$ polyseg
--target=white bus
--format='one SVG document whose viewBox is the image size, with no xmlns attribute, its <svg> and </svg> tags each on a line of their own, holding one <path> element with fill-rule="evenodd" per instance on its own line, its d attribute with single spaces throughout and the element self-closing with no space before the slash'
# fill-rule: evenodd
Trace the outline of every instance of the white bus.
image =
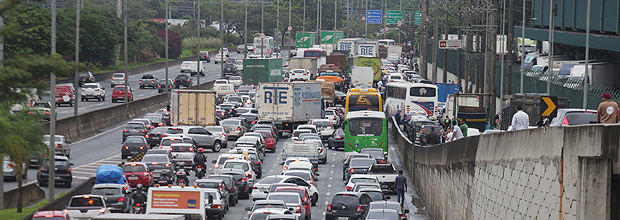
<svg viewBox="0 0 620 220">
<path fill-rule="evenodd" d="M 431 118 L 436 118 L 438 113 L 437 105 L 438 106 L 437 86 L 432 84 L 414 83 L 404 81 L 399 81 L 386 84 L 386 95 L 385 108 L 389 115 L 395 114 L 399 109 L 402 110 L 401 115 L 411 112 L 422 112 Z"/>
<path fill-rule="evenodd" d="M 274 38 L 270 36 L 265 36 L 263 39 L 259 37 L 255 37 L 253 45 L 254 45 L 254 53 L 258 56 L 260 57 L 261 55 L 265 57 L 266 58 L 270 58 L 273 53 L 275 52 L 276 46 Z"/>
<path fill-rule="evenodd" d="M 395 41 L 391 39 L 382 39 L 378 40 L 379 45 L 381 45 L 386 46 L 386 47 L 391 45 L 395 45 Z"/>
</svg>

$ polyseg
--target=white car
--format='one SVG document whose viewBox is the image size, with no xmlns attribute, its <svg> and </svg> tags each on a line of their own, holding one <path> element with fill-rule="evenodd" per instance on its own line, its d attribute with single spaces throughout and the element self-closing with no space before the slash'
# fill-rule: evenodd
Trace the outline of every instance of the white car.
<svg viewBox="0 0 620 220">
<path fill-rule="evenodd" d="M 222 54 L 222 49 L 224 52 L 223 54 L 227 57 L 229 57 L 229 53 L 228 48 L 223 48 L 220 50 L 218 50 L 218 54 Z"/>
<path fill-rule="evenodd" d="M 82 85 L 81 92 L 81 99 L 82 101 L 86 101 L 90 99 L 96 99 L 99 101 L 105 101 L 105 89 L 98 83 L 86 83 Z"/>
<path fill-rule="evenodd" d="M 126 76 L 125 73 L 114 73 L 111 78 L 111 88 L 113 88 L 117 85 L 125 85 Z"/>
<path fill-rule="evenodd" d="M 380 183 L 363 182 L 359 182 L 354 185 L 352 190 L 351 191 L 355 192 L 359 192 L 359 190 L 364 189 L 374 189 L 381 190 L 381 186 Z"/>
<path fill-rule="evenodd" d="M 284 173 L 288 168 L 289 164 L 293 163 L 294 162 L 298 162 L 303 161 L 311 163 L 309 159 L 306 157 L 288 157 L 285 161 L 281 163 L 283 171 Z"/>
<path fill-rule="evenodd" d="M 219 53 L 215 55 L 215 59 L 214 60 L 215 64 L 219 63 L 220 62 L 226 62 L 226 57 L 222 57 L 221 53 Z"/>
<path fill-rule="evenodd" d="M 290 71 L 289 80 L 290 81 L 306 81 L 310 80 L 310 75 L 308 71 L 304 69 L 294 69 Z"/>
<path fill-rule="evenodd" d="M 299 130 L 306 129 L 313 131 L 311 133 L 319 134 L 318 133 L 318 131 L 316 126 L 315 125 L 303 124 L 305 125 L 300 125 L 295 128 Z"/>
<path fill-rule="evenodd" d="M 104 197 L 100 195 L 77 195 L 72 197 L 68 204 L 66 209 L 64 210 L 71 219 L 90 219 L 96 216 L 110 213 L 110 208 L 106 206 L 106 202 Z"/>
<path fill-rule="evenodd" d="M 325 119 L 329 119 L 332 125 L 338 125 L 340 121 L 340 119 L 335 110 L 325 110 Z"/>
<path fill-rule="evenodd" d="M 243 154 L 239 154 L 238 155 L 237 150 L 233 149 L 234 150 L 229 150 L 229 153 L 227 154 L 220 154 L 217 160 L 213 160 L 212 163 L 214 163 L 214 167 L 216 170 L 222 167 L 224 163 L 228 160 L 245 160 L 245 156 Z"/>
<path fill-rule="evenodd" d="M 345 187 L 347 191 L 352 191 L 356 184 L 364 182 L 365 183 L 369 182 L 370 183 L 379 183 L 379 181 L 376 176 L 372 175 L 362 174 L 355 174 L 351 176 Z"/>
<path fill-rule="evenodd" d="M 299 193 L 287 192 L 272 192 L 274 193 L 270 193 L 267 197 L 267 200 L 280 200 L 284 201 L 289 209 L 291 208 L 293 209 L 293 213 L 301 219 L 307 219 L 306 216 L 306 212 L 305 207 Z"/>
<path fill-rule="evenodd" d="M 181 65 L 181 73 L 188 73 L 197 72 L 197 62 L 195 61 L 183 61 Z"/>
<path fill-rule="evenodd" d="M 242 72 L 243 70 L 243 60 L 235 60 L 234 64 L 237 70 Z"/>
<path fill-rule="evenodd" d="M 215 89 L 220 85 L 227 85 L 229 84 L 229 80 L 225 79 L 219 79 L 215 80 L 215 81 L 213 85 L 214 90 Z"/>
<path fill-rule="evenodd" d="M 242 169 L 245 173 L 246 178 L 248 179 L 248 184 L 253 185 L 256 179 L 256 175 L 254 175 L 252 168 L 251 162 L 247 160 L 231 159 L 233 160 L 226 160 L 222 166 L 220 167 L 225 168 L 229 168 Z"/>
<path fill-rule="evenodd" d="M 317 127 L 319 136 L 320 136 L 323 141 L 327 141 L 334 131 L 333 125 L 329 119 L 313 119 L 315 120 L 311 120 L 310 124 L 314 125 Z"/>
<path fill-rule="evenodd" d="M 208 188 L 201 188 L 202 192 L 206 195 L 204 195 L 205 204 L 207 205 L 205 211 L 208 213 L 213 213 L 221 218 L 223 218 L 223 217 L 227 210 L 229 210 L 229 205 L 223 197 L 221 193 L 218 189 Z M 209 203 L 209 196 L 213 197 L 212 198 L 212 203 Z"/>
<path fill-rule="evenodd" d="M 308 194 L 311 198 L 312 204 L 314 206 L 318 200 L 318 189 L 312 184 L 302 178 L 296 176 L 276 175 L 268 176 L 263 178 L 254 185 L 252 192 L 252 196 L 254 201 L 261 200 L 266 198 L 271 184 L 280 183 L 290 183 L 294 184 L 298 186 L 304 187 L 308 190 Z"/>
<path fill-rule="evenodd" d="M 241 76 L 230 76 L 228 80 L 229 83 L 234 85 L 235 87 L 239 86 L 243 84 L 243 81 Z"/>
<path fill-rule="evenodd" d="M 307 170 L 290 170 L 283 172 L 282 175 L 289 176 L 296 176 L 301 178 L 305 180 L 309 183 L 315 185 L 316 185 L 315 181 L 319 180 L 318 179 L 316 175 L 313 171 Z"/>
</svg>

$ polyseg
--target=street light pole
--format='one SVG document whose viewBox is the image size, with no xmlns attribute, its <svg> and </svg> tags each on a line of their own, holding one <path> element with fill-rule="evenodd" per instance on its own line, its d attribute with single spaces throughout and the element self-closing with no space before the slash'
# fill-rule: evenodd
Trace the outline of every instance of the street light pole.
<svg viewBox="0 0 620 220">
<path fill-rule="evenodd" d="M 169 41 L 168 34 L 168 26 L 169 12 L 170 14 L 169 7 L 169 0 L 166 0 L 165 3 L 165 61 L 165 87 L 164 91 L 166 92 L 168 103 L 169 106 L 170 102 L 170 93 L 168 92 L 169 84 L 169 66 L 168 68 L 169 62 L 169 52 L 168 39 Z"/>
<path fill-rule="evenodd" d="M 75 56 L 74 83 L 74 88 L 78 89 L 79 87 L 79 72 L 78 68 L 79 60 L 79 42 L 80 20 L 80 12 L 82 5 L 82 0 L 77 0 L 76 3 L 76 20 L 75 41 Z M 76 100 L 74 104 L 74 116 L 78 116 L 78 105 L 79 101 L 78 96 L 82 95 L 79 93 L 75 93 Z"/>
<path fill-rule="evenodd" d="M 248 0 L 245 0 L 245 16 L 244 33 L 244 49 L 245 47 L 244 54 L 244 58 L 248 59 L 247 58 L 247 54 L 248 54 L 247 48 L 248 49 L 247 45 L 248 27 Z"/>
<path fill-rule="evenodd" d="M 129 0 L 123 0 L 123 14 L 124 34 L 124 70 L 125 76 L 124 74 L 125 88 L 125 104 L 127 116 L 129 116 L 129 106 L 128 108 L 129 102 L 128 94 L 129 90 L 128 81 L 129 81 L 128 70 L 128 54 L 127 23 L 127 1 Z"/>
<path fill-rule="evenodd" d="M 504 51 L 506 38 L 505 33 L 505 24 L 506 4 L 506 0 L 502 0 L 503 6 L 502 17 L 501 38 L 500 49 L 501 53 L 500 72 L 500 99 L 503 99 L 504 89 L 504 63 L 505 53 L 505 49 Z M 500 102 L 500 109 L 503 109 L 503 102 Z"/>
<path fill-rule="evenodd" d="M 291 25 L 291 14 L 292 0 L 289 0 L 288 15 L 288 25 L 289 27 L 293 27 Z M 292 31 L 288 31 L 288 27 L 287 28 L 289 40 L 288 38 L 289 53 L 290 53 L 291 47 L 291 41 L 292 41 L 291 37 Z"/>
<path fill-rule="evenodd" d="M 583 105 L 583 109 L 587 109 L 588 94 L 589 88 L 589 53 L 590 25 L 591 1 L 592 0 L 587 0 L 587 8 L 586 29 L 586 41 L 585 46 L 586 44 L 585 53 L 585 71 L 584 78 Z"/>
<path fill-rule="evenodd" d="M 365 2 L 365 12 L 364 16 L 366 17 L 365 22 L 365 33 L 364 37 L 367 38 L 368 38 L 368 23 L 367 19 L 369 18 L 367 18 L 368 12 L 368 0 L 363 1 Z"/>
<path fill-rule="evenodd" d="M 554 9 L 553 0 L 550 0 L 550 5 L 549 26 L 549 34 L 548 32 L 549 38 L 549 51 L 548 66 L 548 70 L 549 72 L 547 78 L 547 94 L 550 95 L 551 88 L 551 78 L 553 74 L 553 51 L 554 53 L 553 46 L 553 42 L 554 20 L 553 21 L 554 13 Z M 522 61 L 523 63 L 523 58 Z"/>
<path fill-rule="evenodd" d="M 221 10 L 220 24 L 221 44 L 221 50 L 220 48 L 221 54 L 220 53 L 221 58 L 220 67 L 220 72 L 221 78 L 224 78 L 224 64 L 223 60 L 225 59 L 225 55 L 223 51 L 223 49 L 225 46 L 225 42 L 224 33 L 225 25 L 223 24 L 224 8 L 224 1 L 222 0 L 220 2 L 220 12 Z M 261 6 L 262 4 L 262 0 L 261 1 Z"/>
<path fill-rule="evenodd" d="M 49 186 L 48 193 L 48 200 L 51 204 L 54 200 L 55 192 L 55 172 L 53 172 L 55 169 L 55 150 L 56 116 L 56 100 L 55 95 L 52 91 L 51 93 L 50 128 L 49 127 L 50 135 L 49 142 L 48 163 L 49 171 L 48 186 Z M 51 31 L 51 55 L 54 55 L 56 52 L 56 29 L 57 25 L 56 12 L 56 0 L 52 0 L 51 15 L 52 24 Z M 50 90 L 55 92 L 56 84 L 56 76 L 52 71 L 50 74 Z"/>
<path fill-rule="evenodd" d="M 197 28 L 197 86 L 199 90 L 201 86 L 200 81 L 201 75 L 201 71 L 202 73 L 200 66 L 200 54 L 201 50 L 200 41 L 200 30 L 202 25 L 201 22 L 201 12 L 200 7 L 201 3 L 200 0 L 198 0 L 197 3 Z"/>
<path fill-rule="evenodd" d="M 303 10 L 302 27 L 302 41 L 305 36 L 305 29 L 306 7 L 306 0 L 303 0 Z"/>
<path fill-rule="evenodd" d="M 522 16 L 521 35 L 521 53 L 520 78 L 520 92 L 522 95 L 523 91 L 524 69 L 524 62 L 523 62 L 525 58 L 524 44 L 525 40 L 525 14 L 526 0 L 523 0 L 522 11 Z"/>
</svg>

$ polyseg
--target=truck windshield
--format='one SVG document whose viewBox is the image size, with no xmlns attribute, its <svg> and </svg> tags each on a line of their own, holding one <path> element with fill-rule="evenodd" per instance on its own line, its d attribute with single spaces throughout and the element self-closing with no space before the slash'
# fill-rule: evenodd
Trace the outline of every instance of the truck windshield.
<svg viewBox="0 0 620 220">
<path fill-rule="evenodd" d="M 381 136 L 383 129 L 383 121 L 379 118 L 354 118 L 349 120 L 349 125 L 348 126 L 350 134 L 354 136 Z"/>
</svg>

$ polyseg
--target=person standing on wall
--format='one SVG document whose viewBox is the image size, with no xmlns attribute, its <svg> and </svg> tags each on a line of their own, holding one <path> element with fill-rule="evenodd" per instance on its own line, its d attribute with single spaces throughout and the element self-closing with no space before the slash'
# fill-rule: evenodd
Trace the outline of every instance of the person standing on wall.
<svg viewBox="0 0 620 220">
<path fill-rule="evenodd" d="M 453 137 L 450 141 L 458 140 L 459 139 L 464 138 L 464 136 L 460 128 L 457 124 L 456 121 L 453 121 L 453 127 L 452 131 L 453 133 Z"/>
<path fill-rule="evenodd" d="M 611 97 L 609 93 L 605 93 L 600 96 L 602 98 L 602 102 L 599 104 L 598 109 L 598 118 L 597 116 L 598 123 L 618 123 L 619 116 L 618 111 L 619 113 L 619 108 L 617 103 L 613 101 L 611 101 Z"/>
<path fill-rule="evenodd" d="M 458 118 L 459 126 L 460 124 L 459 128 L 461 132 L 463 137 L 467 137 L 468 131 L 468 126 L 465 121 L 464 119 L 460 118 Z"/>
<path fill-rule="evenodd" d="M 529 126 L 529 115 L 522 110 L 523 107 L 521 105 L 517 105 L 517 112 L 513 115 L 512 119 L 512 123 L 511 126 L 513 131 L 519 130 L 523 130 L 528 128 Z"/>
</svg>

